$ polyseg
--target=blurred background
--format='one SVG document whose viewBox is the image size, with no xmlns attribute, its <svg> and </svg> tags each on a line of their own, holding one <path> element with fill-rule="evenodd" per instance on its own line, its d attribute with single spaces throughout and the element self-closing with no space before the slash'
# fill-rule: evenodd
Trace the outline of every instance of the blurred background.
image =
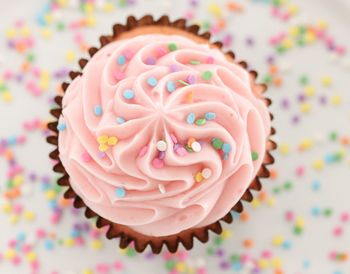
<svg viewBox="0 0 350 274">
<path fill-rule="evenodd" d="M 33 1 L 15 0 L 10 1 L 0 0 L 0 274 L 111 274 L 196 273 L 201 274 L 234 273 L 263 273 L 284 274 L 319 273 L 350 274 L 350 180 L 350 63 L 349 48 L 350 0 L 319 1 L 315 0 L 112 0 L 37 0 Z M 273 138 L 279 143 L 279 149 L 273 153 L 277 163 L 271 169 L 271 178 L 263 182 L 264 187 L 251 204 L 246 204 L 244 213 L 234 216 L 234 224 L 224 226 L 224 232 L 221 236 L 213 235 L 206 245 L 197 242 L 191 252 L 182 250 L 172 255 L 166 252 L 154 257 L 149 250 L 142 254 L 136 254 L 132 248 L 120 250 L 117 242 L 104 239 L 103 233 L 62 198 L 63 190 L 55 184 L 57 177 L 51 170 L 52 166 L 47 154 L 53 149 L 45 142 L 46 128 L 53 97 L 60 89 L 60 83 L 68 79 L 67 72 L 78 68 L 77 59 L 87 56 L 86 48 L 99 45 L 99 35 L 111 33 L 113 23 L 123 23 L 130 14 L 140 17 L 148 13 L 158 17 L 166 13 L 172 20 L 182 17 L 200 25 L 202 30 L 212 32 L 212 40 L 222 40 L 226 49 L 234 50 L 238 59 L 248 61 L 249 66 L 259 72 L 259 81 L 270 85 L 266 96 L 273 100 L 272 111 L 277 135 Z"/>
</svg>

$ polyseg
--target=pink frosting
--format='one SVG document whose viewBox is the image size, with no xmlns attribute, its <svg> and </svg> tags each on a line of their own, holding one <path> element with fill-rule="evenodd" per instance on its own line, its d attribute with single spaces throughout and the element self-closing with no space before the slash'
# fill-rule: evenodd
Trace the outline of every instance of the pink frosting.
<svg viewBox="0 0 350 274">
<path fill-rule="evenodd" d="M 266 105 L 252 93 L 248 71 L 227 60 L 220 50 L 211 48 L 206 44 L 199 44 L 185 37 L 156 34 L 138 36 L 134 38 L 112 42 L 98 51 L 85 67 L 82 74 L 71 83 L 63 99 L 63 112 L 58 123 L 66 125 L 59 135 L 60 158 L 70 177 L 71 186 L 90 208 L 101 216 L 113 222 L 125 225 L 143 234 L 155 236 L 164 236 L 178 233 L 186 229 L 206 226 L 225 216 L 239 200 L 252 181 L 262 163 L 267 137 L 270 132 L 270 119 Z M 117 137 L 118 141 L 99 151 L 99 136 Z M 213 140 L 219 140 L 232 149 L 228 152 L 214 147 Z M 200 151 L 193 152 L 187 145 L 192 146 L 194 139 L 200 146 Z M 196 121 L 204 117 L 209 112 L 205 125 L 197 125 Z M 133 91 L 133 97 L 124 94 L 129 88 Z M 157 147 L 159 140 L 166 144 L 166 148 Z M 188 118 L 190 113 L 194 113 L 195 123 Z M 98 106 L 102 107 L 102 113 L 98 113 Z M 252 152 L 259 157 L 253 160 Z"/>
</svg>

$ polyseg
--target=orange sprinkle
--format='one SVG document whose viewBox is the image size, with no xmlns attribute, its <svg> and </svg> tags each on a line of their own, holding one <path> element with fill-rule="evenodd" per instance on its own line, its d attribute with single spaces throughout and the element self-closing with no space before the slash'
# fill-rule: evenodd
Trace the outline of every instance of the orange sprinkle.
<svg viewBox="0 0 350 274">
<path fill-rule="evenodd" d="M 69 206 L 71 202 L 70 201 L 69 199 L 64 199 L 66 198 L 62 197 L 59 199 L 59 205 L 63 207 L 68 206 Z"/>
<path fill-rule="evenodd" d="M 250 216 L 247 212 L 243 211 L 240 215 L 240 220 L 244 222 L 249 221 L 250 217 Z"/>
<path fill-rule="evenodd" d="M 270 65 L 269 68 L 269 72 L 270 74 L 274 74 L 278 73 L 278 67 L 275 65 Z"/>
<path fill-rule="evenodd" d="M 28 72 L 30 68 L 30 63 L 26 61 L 24 62 L 23 62 L 21 66 L 21 70 L 24 72 Z"/>
<path fill-rule="evenodd" d="M 5 159 L 9 161 L 12 160 L 13 160 L 14 156 L 13 152 L 12 151 L 8 149 L 8 150 L 5 151 L 4 154 Z"/>
<path fill-rule="evenodd" d="M 20 196 L 21 194 L 19 187 L 16 187 L 10 190 L 7 190 L 4 194 L 5 198 L 10 199 L 14 199 Z"/>
<path fill-rule="evenodd" d="M 342 145 L 349 145 L 350 143 L 350 138 L 346 136 L 342 136 L 344 137 L 341 137 L 340 141 Z"/>
<path fill-rule="evenodd" d="M 278 177 L 278 173 L 276 169 L 272 168 L 270 168 L 269 172 L 270 170 L 270 179 L 274 180 Z"/>
<path fill-rule="evenodd" d="M 278 76 L 276 76 L 273 80 L 273 82 L 276 87 L 280 87 L 282 84 L 282 78 Z"/>
<path fill-rule="evenodd" d="M 265 191 L 261 191 L 258 196 L 261 201 L 262 201 L 266 200 L 267 196 L 267 195 Z"/>
<path fill-rule="evenodd" d="M 244 7 L 240 4 L 233 1 L 231 1 L 226 4 L 228 5 L 226 5 L 229 10 L 229 11 L 236 12 L 240 12 L 244 11 Z"/>
<path fill-rule="evenodd" d="M 279 269 L 276 269 L 274 272 L 274 274 L 283 274 L 284 273 L 283 270 Z"/>
<path fill-rule="evenodd" d="M 254 242 L 252 240 L 248 239 L 247 239 L 243 241 L 243 246 L 246 248 L 252 248 L 254 246 Z"/>
<path fill-rule="evenodd" d="M 222 29 L 224 29 L 226 25 L 226 21 L 222 19 L 219 19 L 217 23 L 219 28 Z"/>
</svg>

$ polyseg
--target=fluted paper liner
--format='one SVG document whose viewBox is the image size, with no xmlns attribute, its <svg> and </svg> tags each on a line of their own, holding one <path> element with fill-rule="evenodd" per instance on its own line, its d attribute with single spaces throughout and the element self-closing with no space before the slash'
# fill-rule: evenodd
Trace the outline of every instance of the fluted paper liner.
<svg viewBox="0 0 350 274">
<path fill-rule="evenodd" d="M 188 229 L 174 235 L 158 237 L 150 236 L 139 233 L 124 225 L 114 223 L 98 215 L 91 209 L 87 207 L 82 199 L 75 193 L 70 184 L 69 177 L 59 157 L 58 140 L 58 129 L 57 131 L 58 120 L 62 112 L 62 96 L 57 96 L 54 98 L 59 108 L 51 109 L 50 113 L 57 119 L 47 125 L 53 134 L 47 138 L 47 142 L 55 146 L 55 150 L 48 155 L 57 162 L 52 169 L 63 176 L 58 179 L 59 186 L 69 187 L 63 197 L 74 199 L 73 207 L 80 208 L 85 208 L 85 217 L 90 218 L 97 217 L 95 225 L 99 228 L 106 226 L 108 227 L 106 234 L 107 239 L 120 238 L 119 248 L 127 248 L 132 242 L 136 251 L 143 252 L 149 244 L 153 253 L 159 254 L 164 244 L 171 253 L 176 252 L 180 243 L 188 250 L 192 249 L 194 240 L 196 238 L 203 243 L 207 242 L 209 238 L 209 230 L 219 235 L 222 231 L 221 222 L 231 223 L 233 220 L 231 213 L 229 212 L 219 220 L 205 227 Z M 113 27 L 113 34 L 100 37 L 101 48 L 107 44 L 123 37 L 124 38 L 133 33 L 137 35 L 145 33 L 154 33 L 155 30 L 161 33 L 175 33 L 189 36 L 193 39 L 208 43 L 213 47 L 222 48 L 222 43 L 218 42 L 210 43 L 210 32 L 199 33 L 199 25 L 194 25 L 186 26 L 186 19 L 181 19 L 171 22 L 168 16 L 163 16 L 155 21 L 151 15 L 147 15 L 138 20 L 133 16 L 128 16 L 126 25 L 116 24 Z M 266 166 L 273 163 L 274 159 L 270 152 L 276 148 L 276 143 L 268 138 L 263 162 L 256 176 L 239 201 L 235 205 L 231 210 L 239 213 L 243 211 L 243 205 L 242 201 L 251 202 L 253 198 L 252 190 L 259 191 L 262 186 L 259 178 L 269 178 L 269 172 Z M 271 100 L 262 96 L 267 89 L 266 85 L 256 83 L 257 72 L 253 71 L 249 71 L 251 78 L 251 85 L 255 94 L 265 102 L 268 107 L 271 103 Z M 248 65 L 244 62 L 237 62 L 232 51 L 224 52 L 228 58 L 237 63 L 246 70 Z M 83 72 L 78 71 L 72 71 L 68 74 L 72 80 Z M 80 59 L 79 64 L 82 70 L 89 60 L 85 59 Z M 92 47 L 88 51 L 91 57 L 100 49 Z M 62 88 L 64 92 L 68 89 L 69 83 L 63 83 Z M 275 130 L 271 126 L 270 136 L 275 134 Z M 274 117 L 270 114 L 271 119 Z"/>
</svg>

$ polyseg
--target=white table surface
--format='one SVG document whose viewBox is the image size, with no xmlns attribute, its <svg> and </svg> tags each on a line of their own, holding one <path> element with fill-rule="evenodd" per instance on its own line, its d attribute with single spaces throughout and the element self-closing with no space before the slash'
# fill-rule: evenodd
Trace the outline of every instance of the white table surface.
<svg viewBox="0 0 350 274">
<path fill-rule="evenodd" d="M 321 274 L 332 273 L 350 273 L 350 261 L 336 262 L 329 259 L 329 252 L 333 250 L 350 253 L 350 223 L 342 225 L 345 233 L 337 239 L 331 231 L 340 224 L 339 215 L 350 210 L 350 168 L 349 145 L 345 150 L 345 159 L 339 163 L 327 164 L 323 171 L 317 171 L 312 168 L 312 162 L 340 148 L 339 142 L 329 142 L 327 137 L 331 131 L 350 136 L 350 71 L 343 64 L 349 57 L 335 60 L 320 42 L 314 45 L 301 48 L 297 47 L 276 58 L 284 82 L 281 88 L 271 87 L 267 95 L 273 99 L 274 126 L 278 133 L 275 138 L 280 143 L 290 144 L 291 152 L 285 156 L 278 152 L 274 153 L 276 160 L 274 167 L 278 172 L 277 180 L 264 180 L 264 188 L 269 196 L 275 200 L 275 206 L 263 205 L 255 209 L 249 205 L 245 206 L 251 218 L 248 222 L 237 221 L 224 227 L 234 233 L 221 247 L 227 256 L 234 253 L 245 253 L 259 259 L 262 250 L 269 250 L 282 260 L 282 268 L 286 274 L 307 273 Z M 239 59 L 246 60 L 263 75 L 267 72 L 266 57 L 274 51 L 268 43 L 268 38 L 280 31 L 286 31 L 296 21 L 312 23 L 322 19 L 329 23 L 329 31 L 341 45 L 350 46 L 350 0 L 293 0 L 294 4 L 300 7 L 299 15 L 285 24 L 270 16 L 271 5 L 257 1 L 240 1 L 246 11 L 240 14 L 230 14 L 227 18 L 228 30 L 235 36 L 232 47 Z M 35 19 L 37 11 L 45 4 L 44 0 L 27 1 L 23 0 L 0 1 L 0 75 L 7 70 L 17 70 L 24 57 L 6 47 L 5 30 L 18 19 L 24 19 L 33 31 L 37 43 L 34 49 L 37 67 L 53 71 L 63 67 L 78 67 L 66 63 L 64 55 L 70 49 L 80 56 L 71 31 L 55 32 L 50 41 L 41 38 Z M 144 254 L 130 258 L 120 253 L 116 242 L 102 239 L 103 249 L 96 251 L 87 246 L 70 248 L 57 246 L 51 251 L 47 251 L 38 242 L 34 249 L 38 255 L 41 266 L 39 273 L 48 274 L 55 270 L 61 273 L 81 274 L 84 268 L 92 268 L 99 262 L 112 262 L 118 258 L 125 264 L 124 271 L 110 273 L 156 274 L 167 273 L 162 256 L 147 260 Z M 20 221 L 15 225 L 10 223 L 9 216 L 0 211 L 0 254 L 7 249 L 7 242 L 23 231 L 30 239 L 36 229 L 41 227 L 54 232 L 62 238 L 68 237 L 73 223 L 86 220 L 81 215 L 73 218 L 68 209 L 60 223 L 54 227 L 48 220 L 50 210 L 44 195 L 38 186 L 33 186 L 30 193 L 20 198 L 19 203 L 36 213 L 34 222 Z M 9 85 L 14 100 L 9 104 L 0 99 L 0 139 L 23 133 L 22 123 L 35 118 L 48 119 L 48 98 L 54 94 L 57 81 L 53 80 L 50 85 L 50 91 L 37 98 L 25 90 L 23 85 L 12 81 Z M 173 19 L 180 17 L 188 10 L 188 0 L 138 0 L 135 6 L 117 9 L 113 14 L 97 13 L 97 27 L 80 31 L 90 45 L 97 45 L 98 35 L 110 33 L 112 23 L 123 22 L 128 14 L 140 16 L 148 13 L 158 16 L 167 13 Z M 54 176 L 47 156 L 51 148 L 40 133 L 25 133 L 28 141 L 22 146 L 17 146 L 14 150 L 18 163 L 27 170 L 42 175 Z M 309 99 L 313 108 L 309 114 L 302 114 L 299 125 L 291 125 L 291 117 L 300 112 L 296 98 L 302 89 L 298 82 L 300 74 L 307 74 L 316 88 L 317 95 L 324 94 L 328 97 L 338 93 L 342 98 L 342 105 L 336 106 L 328 105 L 321 107 L 316 98 Z M 188 253 L 186 264 L 204 264 L 208 274 L 223 273 L 250 273 L 247 269 L 237 272 L 232 269 L 222 270 L 219 265 L 222 260 L 217 256 L 207 256 L 206 247 L 214 245 L 212 240 L 207 246 L 196 242 L 194 249 Z M 292 233 L 292 224 L 285 221 L 284 215 L 289 209 L 305 220 L 304 233 L 298 237 Z M 31 270 L 25 262 L 15 267 L 5 260 L 0 260 L 0 274 L 28 274 Z M 200 0 L 200 6 L 194 9 L 195 18 L 213 20 L 206 7 L 213 1 Z M 303 138 L 317 139 L 314 149 L 301 153 L 295 149 Z M 277 235 L 282 235 L 292 243 L 292 247 L 288 250 L 272 245 L 272 239 Z M 312 207 L 331 208 L 334 214 L 329 218 L 311 216 Z M 7 164 L 4 158 L 0 156 L 0 194 L 5 188 Z M 293 182 L 293 189 L 277 194 L 273 194 L 273 187 L 282 186 L 287 179 Z M 64 19 L 77 18 L 82 14 L 76 9 L 71 8 L 59 15 Z M 324 74 L 333 78 L 333 85 L 327 89 L 319 81 Z M 291 105 L 290 110 L 282 110 L 280 103 L 281 98 L 289 98 Z M 254 247 L 248 250 L 241 244 L 246 238 L 254 241 Z M 299 165 L 305 167 L 305 176 L 297 177 L 294 172 Z M 316 192 L 310 187 L 315 179 L 321 182 L 321 189 Z M 252 36 L 256 44 L 252 47 L 245 46 L 245 38 Z M 215 1 L 222 7 L 228 1 Z M 270 268 L 260 273 L 274 273 Z M 23 184 L 30 184 L 27 179 Z"/>
</svg>

